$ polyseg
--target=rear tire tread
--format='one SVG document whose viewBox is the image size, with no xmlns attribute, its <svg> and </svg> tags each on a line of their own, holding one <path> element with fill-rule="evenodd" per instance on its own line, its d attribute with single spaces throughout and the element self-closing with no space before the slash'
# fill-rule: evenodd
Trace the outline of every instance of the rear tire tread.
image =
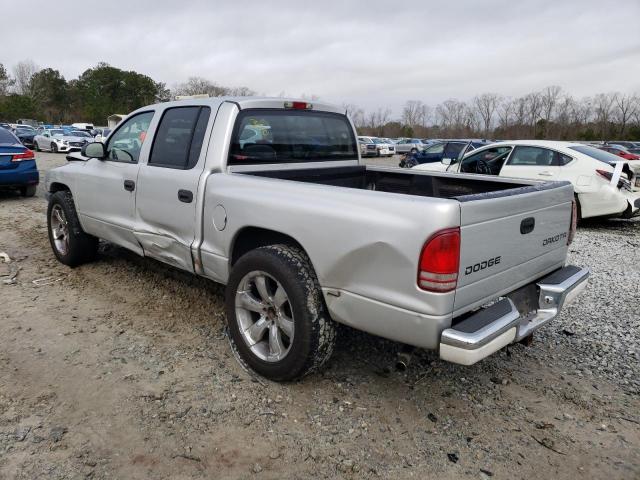
<svg viewBox="0 0 640 480">
<path fill-rule="evenodd" d="M 245 273 L 249 263 L 258 258 L 276 260 L 283 264 L 283 268 L 290 271 L 295 281 L 303 287 L 306 313 L 310 321 L 311 332 L 308 345 L 308 355 L 288 371 L 270 372 L 259 371 L 247 362 L 237 344 L 231 331 L 228 332 L 229 343 L 235 356 L 244 369 L 250 372 L 254 372 L 276 381 L 291 381 L 301 378 L 318 370 L 332 355 L 336 338 L 336 326 L 327 311 L 318 281 L 310 261 L 305 253 L 297 247 L 281 244 L 277 244 L 258 248 L 249 252 L 239 259 L 231 274 L 227 288 L 226 299 L 228 328 L 232 329 L 230 322 L 235 320 L 235 296 L 237 284 Z"/>
</svg>

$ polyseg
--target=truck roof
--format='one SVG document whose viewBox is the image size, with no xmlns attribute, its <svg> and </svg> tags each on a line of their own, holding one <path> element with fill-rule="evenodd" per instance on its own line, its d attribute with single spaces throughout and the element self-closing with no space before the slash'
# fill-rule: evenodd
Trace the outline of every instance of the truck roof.
<svg viewBox="0 0 640 480">
<path fill-rule="evenodd" d="M 284 109 L 287 102 L 304 102 L 312 105 L 311 110 L 328 112 L 346 114 L 346 109 L 340 106 L 312 100 L 290 98 L 247 96 L 240 97 L 228 96 L 221 97 L 201 98 L 194 98 L 158 103 L 150 106 L 155 107 L 159 106 L 166 107 L 193 105 L 209 106 L 213 109 L 218 107 L 222 102 L 232 102 L 237 104 L 240 109 L 259 108 L 269 108 Z M 143 111 L 150 108 L 146 106 L 135 111 Z"/>
</svg>

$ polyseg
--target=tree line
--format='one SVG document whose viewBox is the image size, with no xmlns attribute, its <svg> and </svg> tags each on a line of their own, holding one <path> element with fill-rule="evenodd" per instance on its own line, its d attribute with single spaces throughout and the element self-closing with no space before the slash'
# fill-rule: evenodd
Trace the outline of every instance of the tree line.
<svg viewBox="0 0 640 480">
<path fill-rule="evenodd" d="M 468 101 L 449 99 L 435 106 L 429 105 L 419 100 L 406 101 L 399 120 L 391 120 L 391 110 L 383 108 L 367 112 L 353 104 L 344 104 L 360 134 L 385 137 L 450 138 L 525 139 L 585 140 L 589 141 L 619 139 L 640 140 L 640 95 L 616 92 L 602 93 L 587 97 L 576 98 L 558 86 L 551 86 L 519 97 L 507 97 L 494 93 L 485 93 L 474 97 Z"/>
<path fill-rule="evenodd" d="M 572 140 L 640 139 L 640 97 L 636 94 L 614 92 L 576 98 L 558 86 L 549 86 L 541 90 L 517 97 L 507 97 L 494 93 L 484 93 L 465 101 L 452 98 L 433 106 L 416 99 L 405 102 L 400 118 L 392 119 L 392 109 L 379 108 L 367 112 L 353 103 L 344 105 L 360 134 L 384 137 L 465 138 L 476 137 L 494 139 L 526 138 Z M 208 94 L 212 96 L 231 95 L 237 96 L 256 95 L 254 91 L 246 87 L 226 87 L 200 77 L 193 77 L 170 88 L 146 75 L 133 71 L 127 71 L 102 63 L 86 70 L 76 79 L 66 80 L 59 71 L 52 68 L 41 69 L 29 59 L 15 65 L 10 73 L 0 62 L 0 120 L 12 122 L 19 118 L 31 118 L 51 123 L 68 123 L 74 121 L 85 121 L 104 125 L 108 116 L 114 113 L 127 113 L 147 104 L 170 100 L 178 95 Z"/>
<path fill-rule="evenodd" d="M 128 113 L 145 105 L 169 100 L 178 95 L 189 95 L 207 93 L 212 96 L 229 95 L 252 95 L 256 93 L 246 87 L 224 87 L 203 78 L 193 77 L 169 89 L 164 82 L 157 82 L 148 76 L 134 71 L 127 71 L 102 63 L 86 70 L 76 79 L 66 80 L 59 71 L 52 68 L 39 68 L 33 61 L 28 60 L 17 63 L 10 72 L 0 62 L 0 121 L 13 122 L 20 118 L 34 119 L 48 123 L 61 124 L 73 122 L 91 122 L 98 125 L 106 124 L 108 116 L 115 113 Z"/>
</svg>

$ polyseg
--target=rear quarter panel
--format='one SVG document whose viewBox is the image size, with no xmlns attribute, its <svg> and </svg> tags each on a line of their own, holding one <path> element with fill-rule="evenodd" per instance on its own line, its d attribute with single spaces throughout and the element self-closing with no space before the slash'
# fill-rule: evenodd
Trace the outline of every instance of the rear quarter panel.
<svg viewBox="0 0 640 480">
<path fill-rule="evenodd" d="M 202 255 L 205 274 L 223 282 L 227 281 L 228 271 L 218 272 L 222 264 L 228 265 L 235 237 L 245 227 L 259 227 L 283 233 L 293 237 L 308 252 L 322 288 L 341 289 L 401 308 L 431 315 L 451 314 L 454 293 L 436 294 L 421 291 L 416 284 L 418 259 L 424 243 L 435 231 L 460 225 L 460 209 L 457 201 L 426 198 L 273 179 L 237 174 L 213 174 L 208 178 L 204 211 Z M 223 231 L 217 230 L 213 223 L 214 210 L 220 205 L 226 210 L 227 224 Z"/>
</svg>

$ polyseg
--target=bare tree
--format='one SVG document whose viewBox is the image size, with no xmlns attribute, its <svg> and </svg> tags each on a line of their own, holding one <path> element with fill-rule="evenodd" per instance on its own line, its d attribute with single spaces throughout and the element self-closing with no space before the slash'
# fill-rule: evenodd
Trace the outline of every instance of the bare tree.
<svg viewBox="0 0 640 480">
<path fill-rule="evenodd" d="M 39 67 L 31 60 L 26 60 L 17 63 L 13 68 L 14 76 L 14 88 L 16 93 L 20 95 L 31 95 L 31 80 L 34 74 L 39 71 Z"/>
<path fill-rule="evenodd" d="M 616 122 L 619 126 L 619 134 L 620 138 L 623 138 L 629 120 L 634 117 L 635 114 L 639 107 L 639 100 L 636 95 L 616 94 L 614 101 L 615 103 L 613 116 Z"/>
<path fill-rule="evenodd" d="M 595 117 L 598 126 L 601 139 L 607 139 L 609 128 L 609 124 L 611 120 L 616 95 L 612 93 L 601 93 L 596 95 L 593 100 Z"/>
<path fill-rule="evenodd" d="M 228 94 L 232 96 L 251 96 L 256 95 L 256 92 L 248 88 L 248 87 L 243 86 L 241 87 L 233 87 L 226 89 L 228 90 Z"/>
<path fill-rule="evenodd" d="M 484 131 L 484 135 L 488 136 L 491 128 L 495 112 L 501 100 L 500 95 L 493 93 L 485 93 L 475 97 L 472 99 L 473 108 L 481 120 Z"/>
<path fill-rule="evenodd" d="M 345 113 L 350 117 L 354 125 L 358 128 L 365 126 L 365 119 L 364 110 L 354 104 L 342 104 L 343 108 L 345 109 Z"/>
<path fill-rule="evenodd" d="M 536 135 L 536 124 L 540 117 L 542 106 L 541 94 L 538 92 L 534 92 L 528 94 L 524 97 L 526 104 L 528 122 L 531 129 L 531 134 L 535 139 Z"/>
<path fill-rule="evenodd" d="M 503 131 L 507 129 L 512 125 L 515 107 L 514 100 L 510 98 L 502 98 L 500 102 L 497 107 L 497 112 L 499 124 L 500 127 Z"/>
<path fill-rule="evenodd" d="M 543 134 L 544 138 L 547 138 L 551 121 L 561 94 L 562 89 L 558 86 L 549 86 L 542 90 L 540 97 L 540 106 L 542 117 L 545 121 Z"/>
<path fill-rule="evenodd" d="M 180 95 L 194 95 L 207 94 L 212 97 L 227 95 L 229 93 L 229 89 L 218 85 L 202 77 L 190 77 L 186 82 L 176 86 L 173 92 L 175 96 Z"/>
<path fill-rule="evenodd" d="M 466 104 L 456 99 L 449 99 L 436 106 L 436 115 L 438 122 L 446 136 L 456 136 L 463 132 L 465 128 L 465 122 L 467 110 Z"/>
<path fill-rule="evenodd" d="M 423 102 L 418 100 L 410 100 L 405 103 L 403 110 L 402 118 L 403 123 L 408 126 L 413 128 L 414 127 L 422 124 L 422 119 L 425 113 L 424 106 Z"/>
</svg>

